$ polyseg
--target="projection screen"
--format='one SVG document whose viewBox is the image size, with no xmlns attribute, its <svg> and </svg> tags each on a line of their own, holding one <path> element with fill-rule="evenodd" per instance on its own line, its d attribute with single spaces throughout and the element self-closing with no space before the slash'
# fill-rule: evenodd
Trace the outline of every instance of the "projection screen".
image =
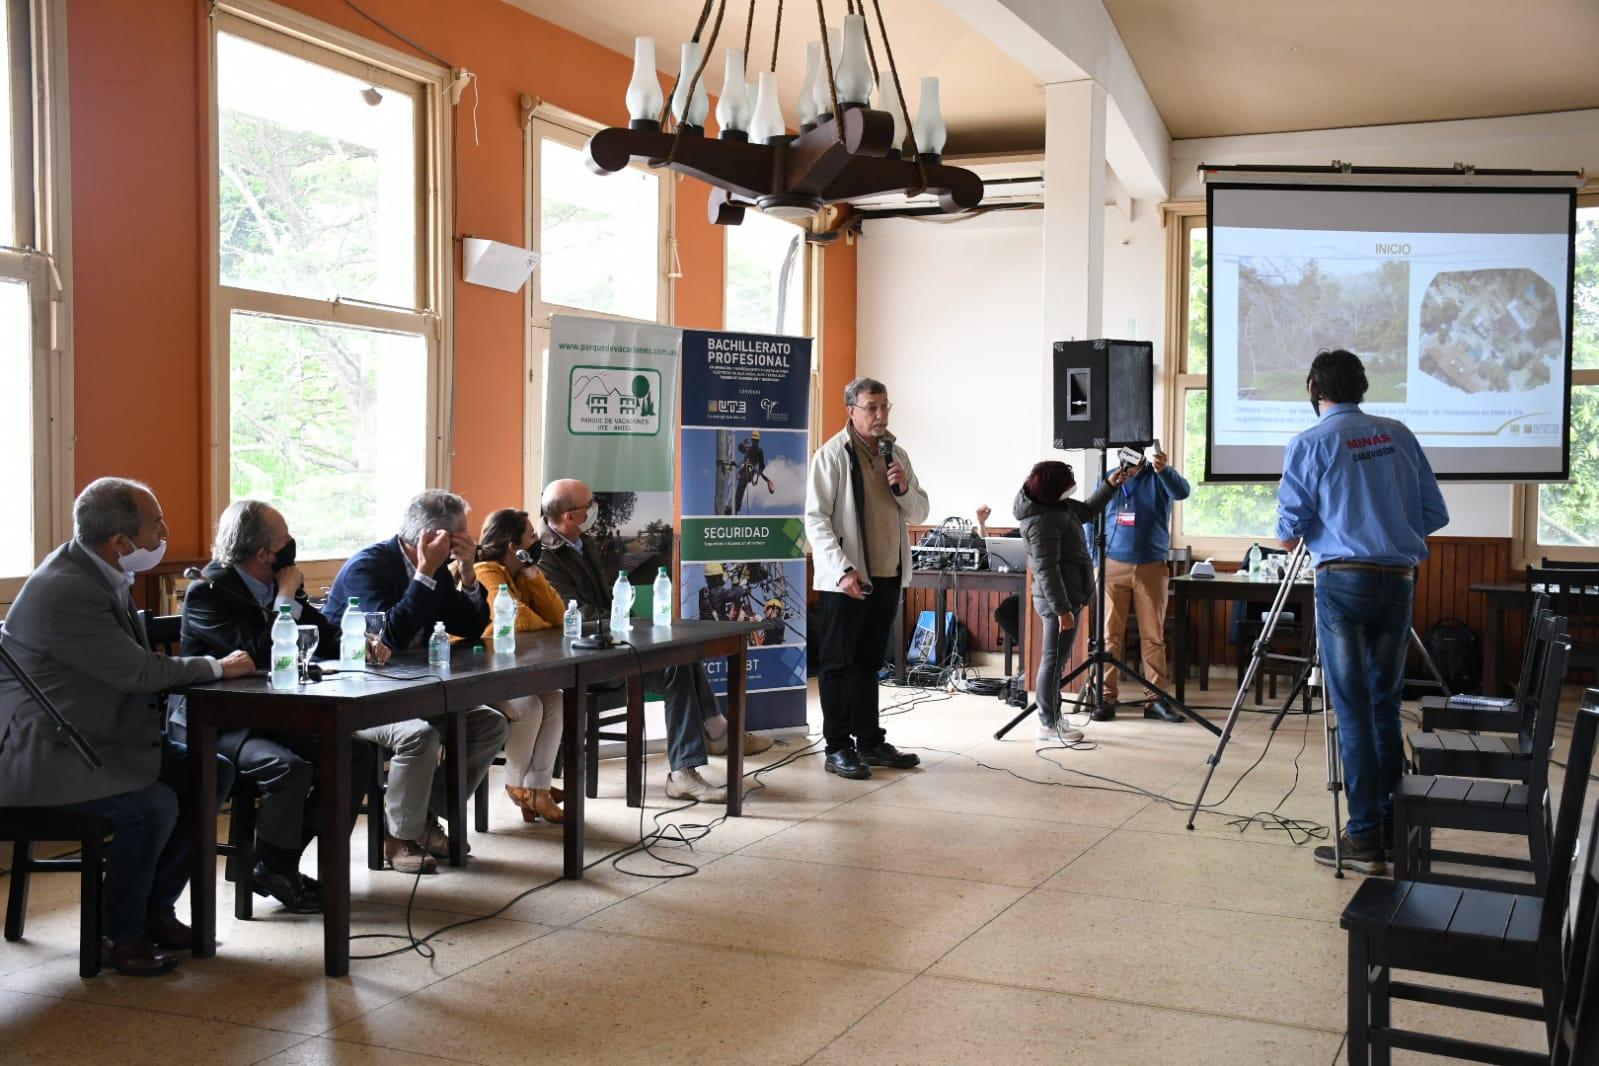
<svg viewBox="0 0 1599 1066">
<path fill-rule="evenodd" d="M 1210 256 L 1207 481 L 1276 481 L 1285 443 L 1316 420 L 1304 386 L 1309 363 L 1319 349 L 1346 348 L 1362 357 L 1370 383 L 1363 409 L 1400 420 L 1416 433 L 1440 479 L 1548 482 L 1567 478 L 1575 199 L 1574 188 L 1485 188 L 1236 183 L 1220 178 L 1207 184 Z"/>
</svg>

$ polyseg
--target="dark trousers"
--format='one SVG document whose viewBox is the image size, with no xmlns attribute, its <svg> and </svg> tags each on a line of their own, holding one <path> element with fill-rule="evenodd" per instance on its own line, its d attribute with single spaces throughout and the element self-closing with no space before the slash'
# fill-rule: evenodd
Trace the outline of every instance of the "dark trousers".
<svg viewBox="0 0 1599 1066">
<path fill-rule="evenodd" d="M 819 687 L 826 751 L 830 753 L 852 747 L 872 749 L 882 743 L 886 735 L 879 725 L 879 673 L 884 661 L 888 640 L 900 603 L 900 578 L 872 577 L 872 590 L 864 600 L 856 600 L 842 593 L 821 592 L 821 618 Z"/>
<path fill-rule="evenodd" d="M 670 768 L 676 772 L 706 765 L 708 761 L 704 730 L 705 721 L 723 714 L 712 690 L 703 664 L 696 662 L 669 668 L 650 677 L 646 685 L 664 692 L 666 737 Z"/>
<path fill-rule="evenodd" d="M 296 871 L 302 851 L 316 836 L 320 819 L 319 803 L 314 799 L 321 742 L 314 734 L 251 732 L 238 751 L 238 773 L 255 784 L 260 793 L 256 825 L 261 858 L 270 870 L 287 875 Z M 373 746 L 356 738 L 351 745 L 351 794 L 350 825 L 354 823 L 363 799 L 363 784 L 370 779 L 375 759 Z"/>
<path fill-rule="evenodd" d="M 194 815 L 185 745 L 169 740 L 163 742 L 162 765 L 156 781 L 140 790 L 61 806 L 108 820 L 114 827 L 114 837 L 105 851 L 103 935 L 118 943 L 142 939 L 148 920 L 175 915 L 174 906 L 190 876 L 190 838 Z M 213 818 L 222 798 L 232 789 L 234 766 L 219 755 L 216 775 L 219 801 L 202 815 Z"/>
</svg>

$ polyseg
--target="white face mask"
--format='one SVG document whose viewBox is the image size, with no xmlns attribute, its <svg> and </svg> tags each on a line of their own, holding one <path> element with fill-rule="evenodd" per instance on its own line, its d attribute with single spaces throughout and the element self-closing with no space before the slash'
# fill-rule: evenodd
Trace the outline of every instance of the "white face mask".
<svg viewBox="0 0 1599 1066">
<path fill-rule="evenodd" d="M 161 540 L 155 549 L 137 547 L 129 554 L 120 556 L 118 561 L 122 570 L 130 574 L 144 572 L 154 568 L 162 561 L 168 544 L 167 540 Z"/>
<path fill-rule="evenodd" d="M 597 503 L 590 508 L 585 518 L 580 525 L 580 533 L 588 533 L 595 525 L 597 521 L 599 508 Z"/>
<path fill-rule="evenodd" d="M 1064 502 L 1065 501 L 1072 498 L 1072 494 L 1075 490 L 1076 485 L 1073 485 L 1065 490 L 1060 497 L 1060 501 Z"/>
</svg>

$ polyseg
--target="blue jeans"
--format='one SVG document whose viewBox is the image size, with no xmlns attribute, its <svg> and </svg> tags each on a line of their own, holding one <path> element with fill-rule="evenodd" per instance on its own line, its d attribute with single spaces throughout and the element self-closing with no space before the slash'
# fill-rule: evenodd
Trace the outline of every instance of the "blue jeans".
<svg viewBox="0 0 1599 1066">
<path fill-rule="evenodd" d="M 1339 744 L 1348 810 L 1347 833 L 1352 837 L 1370 838 L 1377 834 L 1382 821 L 1392 817 L 1392 793 L 1401 776 L 1403 751 L 1400 710 L 1408 635 L 1411 629 L 1414 586 L 1411 576 L 1367 571 L 1335 570 L 1318 572 L 1315 588 L 1318 643 L 1327 694 L 1337 715 Z"/>
<path fill-rule="evenodd" d="M 157 780 L 141 790 L 65 805 L 61 808 L 92 815 L 111 821 L 115 829 L 112 841 L 105 851 L 103 935 L 118 943 L 142 939 L 149 920 L 175 916 L 174 906 L 190 876 L 190 832 L 193 817 L 186 745 L 164 739 L 161 768 Z M 218 755 L 217 775 L 218 803 L 203 816 L 213 817 L 222 797 L 230 793 L 235 773 L 232 763 Z"/>
<path fill-rule="evenodd" d="M 668 668 L 660 673 L 658 685 L 664 689 L 666 737 L 670 768 L 676 772 L 706 765 L 708 760 L 704 731 L 705 721 L 721 714 L 720 707 L 712 690 L 703 664 L 698 662 Z"/>
<path fill-rule="evenodd" d="M 1034 607 L 1039 616 L 1043 635 L 1042 652 L 1035 684 L 1035 700 L 1037 704 L 1040 724 L 1047 728 L 1053 728 L 1059 723 L 1061 666 L 1068 655 L 1076 635 L 1076 627 L 1061 631 L 1059 616 L 1048 611 L 1047 606 L 1035 600 Z"/>
</svg>

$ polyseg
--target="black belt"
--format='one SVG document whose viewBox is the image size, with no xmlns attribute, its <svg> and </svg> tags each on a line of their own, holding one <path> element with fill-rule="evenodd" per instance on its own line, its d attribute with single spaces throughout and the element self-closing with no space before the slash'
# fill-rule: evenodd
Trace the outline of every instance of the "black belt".
<svg viewBox="0 0 1599 1066">
<path fill-rule="evenodd" d="M 1321 564 L 1316 568 L 1318 572 L 1343 571 L 1359 571 L 1414 578 L 1415 567 L 1348 561 L 1333 561 Z"/>
</svg>

